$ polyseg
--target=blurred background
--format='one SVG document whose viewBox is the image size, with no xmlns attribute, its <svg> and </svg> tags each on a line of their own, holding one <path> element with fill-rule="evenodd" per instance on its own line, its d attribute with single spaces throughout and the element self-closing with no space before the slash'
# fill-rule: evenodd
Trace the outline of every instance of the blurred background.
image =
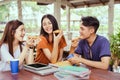
<svg viewBox="0 0 120 80">
<path fill-rule="evenodd" d="M 81 8 L 78 8 L 70 9 L 70 29 L 71 39 L 75 38 L 75 37 L 79 36 L 79 28 L 80 24 L 79 24 L 81 16 L 93 16 L 97 17 L 100 21 L 100 27 L 97 33 L 102 35 L 108 38 L 108 5 L 103 5 L 105 6 L 88 7 L 85 6 Z M 30 0 L 32 1 L 25 1 L 25 0 L 21 2 L 22 14 L 22 21 L 24 22 L 26 30 L 27 35 L 39 35 L 40 31 L 41 21 L 42 16 L 46 14 L 50 14 L 54 15 L 54 6 L 53 4 L 45 5 L 38 5 L 37 2 Z M 18 5 L 17 0 L 8 0 L 8 2 L 6 1 L 5 3 L 1 3 L 1 0 L 0 3 L 0 39 L 2 34 L 2 33 L 4 30 L 5 24 L 9 21 L 14 19 L 18 19 Z M 120 8 L 120 4 L 115 4 L 114 7 L 114 21 L 113 19 L 114 33 L 116 33 L 117 32 L 119 27 L 120 27 L 120 14 L 119 16 Z M 66 20 L 67 11 L 63 8 L 61 8 L 61 13 L 60 11 L 61 16 L 60 25 L 61 23 L 60 30 L 61 28 L 64 32 L 65 37 L 69 36 L 67 34 L 67 18 Z"/>
</svg>

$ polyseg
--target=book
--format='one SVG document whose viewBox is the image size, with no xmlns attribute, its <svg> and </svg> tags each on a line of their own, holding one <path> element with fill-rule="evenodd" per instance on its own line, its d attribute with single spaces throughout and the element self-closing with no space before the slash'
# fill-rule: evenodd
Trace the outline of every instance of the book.
<svg viewBox="0 0 120 80">
<path fill-rule="evenodd" d="M 73 75 L 79 77 L 83 77 L 87 76 L 92 72 L 87 68 L 82 67 L 80 66 L 61 66 L 63 67 L 59 67 L 60 71 L 62 71 Z"/>
<path fill-rule="evenodd" d="M 55 67 L 57 67 L 68 66 L 72 66 L 72 64 L 68 61 L 60 61 L 62 62 L 58 62 L 54 64 L 48 64 Z"/>
<path fill-rule="evenodd" d="M 86 79 L 84 80 L 89 79 L 90 70 L 89 72 L 88 70 L 88 72 L 84 74 L 80 74 L 76 73 L 74 75 L 74 72 L 70 73 L 72 72 L 65 71 L 65 70 L 67 70 L 72 69 L 70 68 L 72 67 L 65 67 L 63 71 L 63 67 L 62 69 L 61 67 L 62 70 L 59 70 L 58 72 L 54 73 L 54 76 L 59 80 L 81 80 Z M 71 70 L 76 72 L 77 71 L 78 72 L 82 70 L 83 71 L 85 69 L 81 68 L 77 70 L 73 68 L 72 68 L 73 69 Z M 77 75 L 76 76 L 76 74 L 77 74 Z"/>
<path fill-rule="evenodd" d="M 60 71 L 55 73 L 54 72 L 54 76 L 59 80 L 60 80 L 67 77 L 71 75 L 71 74 L 64 72 Z"/>
</svg>

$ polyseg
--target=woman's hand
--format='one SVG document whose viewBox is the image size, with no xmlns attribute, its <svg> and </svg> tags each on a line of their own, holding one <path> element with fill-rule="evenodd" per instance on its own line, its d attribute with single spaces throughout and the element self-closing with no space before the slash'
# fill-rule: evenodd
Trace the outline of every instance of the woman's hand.
<svg viewBox="0 0 120 80">
<path fill-rule="evenodd" d="M 59 43 L 61 38 L 63 35 L 63 31 L 59 31 L 61 32 L 57 35 L 53 34 L 54 36 L 54 42 Z"/>
<path fill-rule="evenodd" d="M 38 38 L 34 40 L 34 46 L 36 46 L 41 40 L 39 37 Z"/>
<path fill-rule="evenodd" d="M 34 47 L 34 39 L 30 38 L 29 37 L 26 41 L 26 46 L 29 47 Z"/>
</svg>

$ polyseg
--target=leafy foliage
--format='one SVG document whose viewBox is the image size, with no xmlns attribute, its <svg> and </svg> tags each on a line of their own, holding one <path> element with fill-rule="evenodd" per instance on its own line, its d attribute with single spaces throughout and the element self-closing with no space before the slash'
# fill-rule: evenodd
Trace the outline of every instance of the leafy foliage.
<svg viewBox="0 0 120 80">
<path fill-rule="evenodd" d="M 3 5 L 1 6 L 0 7 L 0 21 L 6 20 L 4 19 L 8 16 L 9 12 L 8 7 L 7 9 L 8 5 Z"/>
<path fill-rule="evenodd" d="M 99 6 L 95 7 L 88 7 L 73 9 L 70 10 L 71 14 L 71 20 L 70 25 L 71 31 L 78 31 L 79 27 L 79 22 L 77 21 L 74 22 L 73 20 L 75 19 L 75 20 L 79 19 L 80 21 L 80 17 L 83 16 L 95 16 L 100 20 L 100 24 L 101 24 L 99 29 L 99 33 L 102 33 L 107 34 L 108 28 L 108 6 Z M 32 29 L 35 30 L 40 26 L 40 20 L 43 14 L 49 13 L 53 13 L 52 12 L 50 9 L 50 7 L 45 6 L 41 5 L 37 5 L 37 3 L 31 0 L 32 1 L 22 1 L 22 14 L 24 21 L 25 25 L 29 30 L 32 25 Z M 11 0 L 10 3 L 6 3 L 5 5 L 0 5 L 0 21 L 6 21 L 6 22 L 12 19 L 17 19 L 18 17 L 17 7 L 17 3 L 16 1 L 18 0 L 13 0 L 13 1 Z M 120 14 L 119 16 L 120 5 L 115 5 L 114 14 L 115 12 L 114 19 L 114 30 L 116 33 L 116 31 L 120 25 Z M 66 10 L 62 10 L 61 13 L 61 20 L 66 20 L 66 14 L 67 14 Z M 66 27 L 67 21 L 63 21 L 65 22 L 61 24 L 61 28 L 64 30 L 65 30 L 68 28 Z"/>
<path fill-rule="evenodd" d="M 118 57 L 116 58 L 120 59 L 120 29 L 119 27 L 118 32 L 119 33 L 111 35 L 110 38 L 110 46 L 113 57 Z"/>
<path fill-rule="evenodd" d="M 24 10 L 26 7 L 30 7 L 33 11 L 34 12 L 38 12 L 39 11 L 43 13 L 45 13 L 48 9 L 49 11 L 49 8 L 45 6 L 40 6 L 35 3 L 37 2 L 28 2 L 24 1 L 26 2 L 22 2 L 22 6 Z"/>
</svg>

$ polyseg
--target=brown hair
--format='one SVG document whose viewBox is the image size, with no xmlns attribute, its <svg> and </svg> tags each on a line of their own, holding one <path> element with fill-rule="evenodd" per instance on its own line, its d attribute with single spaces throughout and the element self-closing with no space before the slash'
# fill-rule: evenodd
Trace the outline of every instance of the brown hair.
<svg viewBox="0 0 120 80">
<path fill-rule="evenodd" d="M 3 35 L 0 42 L 0 47 L 3 43 L 7 43 L 8 45 L 9 51 L 12 56 L 13 56 L 13 45 L 14 35 L 16 30 L 20 25 L 24 25 L 21 21 L 17 20 L 12 20 L 8 22 L 5 27 Z M 22 42 L 19 42 L 20 46 L 20 50 L 22 50 L 21 43 Z"/>
</svg>

